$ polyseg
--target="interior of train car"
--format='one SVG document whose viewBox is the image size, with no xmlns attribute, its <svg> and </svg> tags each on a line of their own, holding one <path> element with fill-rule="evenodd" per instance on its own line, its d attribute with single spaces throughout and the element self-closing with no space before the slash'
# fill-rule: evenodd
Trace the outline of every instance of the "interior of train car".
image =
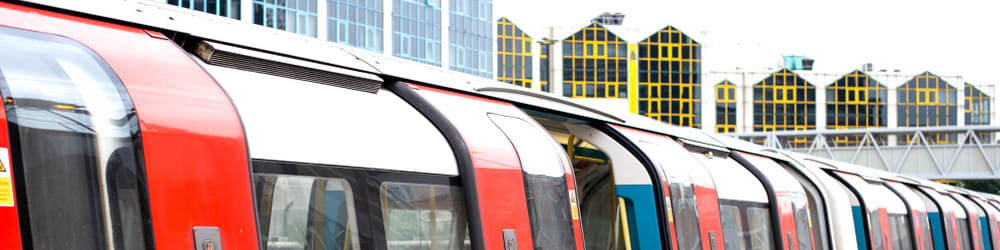
<svg viewBox="0 0 1000 250">
<path fill-rule="evenodd" d="M 646 220 L 638 219 L 639 215 L 657 214 L 657 209 L 652 181 L 647 171 L 631 153 L 608 135 L 582 120 L 536 111 L 529 113 L 565 150 L 572 163 L 574 175 L 578 186 L 577 193 L 586 246 L 591 249 L 624 249 L 626 244 L 633 248 L 654 248 L 660 246 L 660 226 L 657 220 Z"/>
</svg>

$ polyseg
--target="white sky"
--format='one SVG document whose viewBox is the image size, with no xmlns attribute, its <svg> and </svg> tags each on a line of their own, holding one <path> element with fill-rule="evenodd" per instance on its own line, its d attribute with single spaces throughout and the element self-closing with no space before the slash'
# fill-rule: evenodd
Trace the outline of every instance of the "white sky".
<svg viewBox="0 0 1000 250">
<path fill-rule="evenodd" d="M 977 85 L 992 85 L 998 82 L 1000 63 L 1000 1 L 859 1 L 855 0 L 822 2 L 786 1 L 695 1 L 581 0 L 494 0 L 495 19 L 505 15 L 536 39 L 549 33 L 545 27 L 558 26 L 580 28 L 602 12 L 622 12 L 625 16 L 625 27 L 651 27 L 649 33 L 670 24 L 704 44 L 705 71 L 733 71 L 737 67 L 759 70 L 777 65 L 781 60 L 780 54 L 803 54 L 816 60 L 815 71 L 827 73 L 846 73 L 867 62 L 873 62 L 875 69 L 900 69 L 904 73 L 917 73 L 927 70 L 939 75 L 961 75 L 965 81 Z"/>
</svg>

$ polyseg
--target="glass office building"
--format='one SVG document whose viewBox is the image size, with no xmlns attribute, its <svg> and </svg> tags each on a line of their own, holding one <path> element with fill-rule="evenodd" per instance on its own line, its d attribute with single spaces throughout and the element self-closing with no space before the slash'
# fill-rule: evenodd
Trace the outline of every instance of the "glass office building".
<svg viewBox="0 0 1000 250">
<path fill-rule="evenodd" d="M 450 0 L 448 29 L 449 39 L 449 69 L 488 78 L 493 78 L 493 67 L 492 60 L 494 31 L 493 33 L 492 0 Z"/>
<path fill-rule="evenodd" d="M 259 25 L 380 53 L 390 54 L 394 56 L 488 78 L 494 77 L 493 54 L 494 37 L 493 0 L 394 0 L 152 0 L 180 7 L 254 23 Z"/>
<path fill-rule="evenodd" d="M 327 2 L 327 17 L 325 21 L 327 24 L 327 40 L 338 43 L 377 52 L 382 52 L 384 48 L 384 35 L 383 31 L 384 23 L 384 6 L 382 1 L 364 0 L 332 0 Z"/>
<path fill-rule="evenodd" d="M 225 17 L 236 19 L 240 19 L 241 9 L 241 0 L 167 0 L 166 3 L 172 5 L 204 12 Z"/>
<path fill-rule="evenodd" d="M 392 0 L 393 4 L 392 23 L 392 42 L 394 46 L 391 55 L 436 66 L 442 65 L 441 56 L 442 47 L 441 24 L 441 0 Z"/>
</svg>

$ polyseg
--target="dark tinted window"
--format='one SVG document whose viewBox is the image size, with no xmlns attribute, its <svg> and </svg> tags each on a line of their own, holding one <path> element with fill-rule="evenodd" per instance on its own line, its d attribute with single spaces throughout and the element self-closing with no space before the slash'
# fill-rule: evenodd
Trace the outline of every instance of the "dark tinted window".
<svg viewBox="0 0 1000 250">
<path fill-rule="evenodd" d="M 14 170 L 18 193 L 21 212 L 30 215 L 23 232 L 28 233 L 34 249 L 145 249 L 149 243 L 145 241 L 146 229 L 142 221 L 146 210 L 141 201 L 146 192 L 138 180 L 144 179 L 139 161 L 143 156 L 138 153 L 139 127 L 130 98 L 114 73 L 96 54 L 74 41 L 61 37 L 8 28 L 0 27 L 0 65 L 0 89 L 6 102 L 5 106 L 11 128 Z"/>
<path fill-rule="evenodd" d="M 967 218 L 960 218 L 956 220 L 956 225 L 958 233 L 959 242 L 962 250 L 968 249 L 972 249 L 970 234 L 969 221 Z"/>
<path fill-rule="evenodd" d="M 469 249 L 464 241 L 468 235 L 464 203 L 460 187 L 440 185 L 390 182 L 384 182 L 379 189 L 383 212 L 382 215 L 385 228 L 385 235 L 388 249 L 393 250 L 428 249 Z M 337 245 L 334 249 L 346 249 Z"/>
<path fill-rule="evenodd" d="M 267 249 L 360 249 L 353 192 L 349 183 L 345 179 L 282 175 L 254 175 L 255 185 L 264 192 L 259 199 L 259 216 L 262 234 L 266 234 Z"/>
<path fill-rule="evenodd" d="M 517 118 L 495 115 L 490 115 L 490 119 L 502 130 L 513 145 L 518 154 L 523 172 L 525 184 L 525 190 L 532 233 L 532 240 L 535 249 L 575 249 L 575 240 L 570 212 L 570 205 L 566 175 L 560 154 L 566 154 L 556 149 L 551 136 L 523 120 Z"/>
<path fill-rule="evenodd" d="M 805 191 L 807 197 L 809 210 L 811 211 L 810 216 L 810 221 L 816 225 L 812 227 L 813 238 L 815 242 L 815 249 L 829 249 L 829 240 L 827 237 L 827 229 L 826 212 L 825 207 L 820 199 L 819 189 L 808 179 L 797 170 L 786 164 L 781 164 L 787 171 L 799 181 Z"/>
<path fill-rule="evenodd" d="M 656 164 L 666 173 L 670 197 L 668 213 L 672 213 L 676 230 L 678 249 L 702 249 L 701 233 L 693 180 L 689 173 L 689 168 L 702 167 L 700 163 L 689 154 L 687 150 L 675 142 L 664 140 L 670 144 L 660 145 L 643 141 L 637 144 L 646 152 L 656 159 Z"/>
</svg>

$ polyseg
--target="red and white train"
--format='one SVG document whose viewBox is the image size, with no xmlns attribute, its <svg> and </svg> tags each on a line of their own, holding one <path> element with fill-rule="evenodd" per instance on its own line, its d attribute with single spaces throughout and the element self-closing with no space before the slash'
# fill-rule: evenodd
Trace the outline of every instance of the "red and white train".
<svg viewBox="0 0 1000 250">
<path fill-rule="evenodd" d="M 0 3 L 0 164 L 0 249 L 655 249 L 688 250 L 789 249 L 985 250 L 1000 246 L 999 197 L 842 163 L 778 151 L 693 129 L 673 127 L 632 114 L 610 114 L 563 98 L 231 20 L 147 1 L 121 1 L 103 4 L 86 1 Z"/>
</svg>

